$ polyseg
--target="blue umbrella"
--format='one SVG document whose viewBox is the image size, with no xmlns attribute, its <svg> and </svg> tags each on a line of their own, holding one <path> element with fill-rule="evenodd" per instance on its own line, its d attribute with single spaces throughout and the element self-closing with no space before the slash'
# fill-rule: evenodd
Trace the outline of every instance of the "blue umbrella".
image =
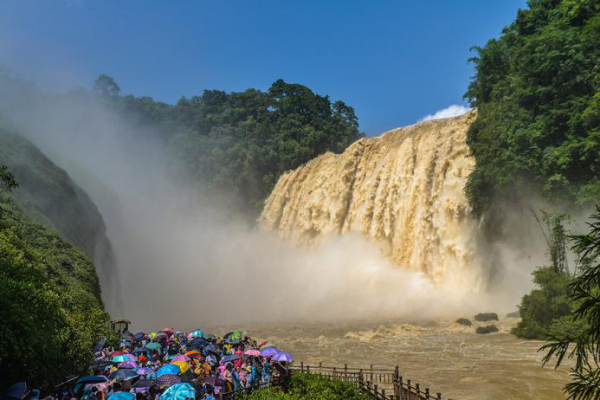
<svg viewBox="0 0 600 400">
<path fill-rule="evenodd" d="M 193 337 L 198 337 L 203 338 L 205 337 L 205 333 L 201 330 L 197 329 L 198 330 L 195 330 L 191 333 Z"/>
<path fill-rule="evenodd" d="M 188 383 L 176 383 L 168 388 L 161 396 L 161 399 L 166 400 L 185 400 L 189 398 L 194 399 L 196 394 L 196 390 Z"/>
<path fill-rule="evenodd" d="M 137 397 L 135 395 L 129 392 L 117 392 L 109 396 L 107 400 L 133 400 Z"/>
<path fill-rule="evenodd" d="M 115 371 L 109 375 L 110 380 L 115 380 L 113 379 L 124 381 L 133 379 L 139 376 L 133 369 L 120 369 L 116 371 Z"/>
<path fill-rule="evenodd" d="M 14 384 L 5 390 L 1 395 L 1 399 L 20 399 L 24 398 L 27 393 L 27 386 L 26 382 L 20 382 Z"/>
<path fill-rule="evenodd" d="M 219 352 L 219 350 L 213 345 L 207 345 L 204 350 L 208 352 L 212 352 L 218 354 Z"/>
<path fill-rule="evenodd" d="M 221 363 L 225 363 L 237 360 L 241 358 L 239 355 L 230 355 L 226 356 L 221 359 Z"/>
<path fill-rule="evenodd" d="M 137 333 L 133 336 L 135 340 L 139 341 L 140 340 L 144 338 L 145 337 L 145 333 L 143 332 L 139 332 Z"/>
<path fill-rule="evenodd" d="M 174 364 L 167 364 L 169 365 L 165 365 L 159 369 L 156 373 L 157 377 L 161 377 L 163 375 L 175 375 L 180 374 L 181 370 L 179 366 Z"/>
</svg>

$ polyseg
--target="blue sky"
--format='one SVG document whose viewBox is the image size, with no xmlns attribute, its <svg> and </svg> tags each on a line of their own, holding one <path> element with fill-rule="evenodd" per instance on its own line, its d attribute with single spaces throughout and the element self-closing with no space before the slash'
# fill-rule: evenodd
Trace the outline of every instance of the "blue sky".
<svg viewBox="0 0 600 400">
<path fill-rule="evenodd" d="M 214 0 L 210 1 L 90 0 L 55 0 L 51 1 L 3 0 L 0 4 L 0 63 L 22 76 L 56 89 L 89 86 L 96 76 L 105 73 L 114 77 L 125 94 L 148 95 L 173 104 L 182 96 L 201 94 L 204 89 L 239 91 L 252 87 L 266 90 L 275 79 L 305 84 L 315 91 L 344 101 L 355 108 L 363 131 L 373 135 L 398 126 L 410 124 L 425 116 L 454 104 L 466 105 L 462 98 L 473 71 L 467 60 L 471 54 L 469 49 L 499 35 L 502 28 L 513 20 L 518 9 L 527 6 L 524 0 L 483 1 L 479 0 L 344 0 Z"/>
</svg>

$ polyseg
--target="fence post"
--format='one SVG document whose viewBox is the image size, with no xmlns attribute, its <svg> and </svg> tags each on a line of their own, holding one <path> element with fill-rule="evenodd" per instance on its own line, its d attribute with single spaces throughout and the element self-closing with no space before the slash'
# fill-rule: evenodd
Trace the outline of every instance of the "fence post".
<svg viewBox="0 0 600 400">
<path fill-rule="evenodd" d="M 319 362 L 319 374 L 322 375 L 322 362 Z"/>
<path fill-rule="evenodd" d="M 425 391 L 426 399 L 429 400 L 430 398 L 430 392 L 429 388 L 426 388 Z"/>
<path fill-rule="evenodd" d="M 441 392 L 440 394 L 438 391 L 437 396 L 437 400 L 441 400 L 442 398 Z"/>
<path fill-rule="evenodd" d="M 417 395 L 419 398 L 420 394 L 420 384 L 418 383 L 416 385 L 416 389 Z"/>
<path fill-rule="evenodd" d="M 373 364 L 371 364 L 370 367 L 370 380 L 373 381 Z"/>
<path fill-rule="evenodd" d="M 385 399 L 386 399 L 386 393 L 385 389 L 382 389 L 382 398 Z"/>
<path fill-rule="evenodd" d="M 310 374 L 310 366 L 308 365 L 306 366 L 307 372 L 307 374 Z"/>
<path fill-rule="evenodd" d="M 301 372 L 304 373 L 304 364 L 305 363 L 301 362 Z"/>
<path fill-rule="evenodd" d="M 346 362 L 344 365 L 344 380 L 347 381 L 347 375 L 348 367 Z"/>
</svg>

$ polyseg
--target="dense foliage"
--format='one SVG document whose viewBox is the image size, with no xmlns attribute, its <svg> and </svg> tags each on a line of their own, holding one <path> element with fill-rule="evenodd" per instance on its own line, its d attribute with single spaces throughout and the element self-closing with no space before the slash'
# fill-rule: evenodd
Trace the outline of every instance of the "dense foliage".
<svg viewBox="0 0 600 400">
<path fill-rule="evenodd" d="M 290 84 L 280 80 L 273 83 L 266 93 L 252 88 L 238 94 L 214 90 L 205 90 L 202 96 L 183 98 L 173 106 L 146 97 L 120 96 L 118 86 L 112 78 L 102 75 L 96 82 L 93 90 L 119 112 L 144 127 L 152 128 L 175 152 L 179 167 L 210 188 L 231 191 L 241 200 L 244 208 L 254 214 L 262 209 L 262 203 L 283 172 L 296 167 L 325 152 L 341 152 L 350 144 L 362 136 L 358 129 L 358 120 L 353 109 L 341 101 L 332 102 L 328 96 L 318 95 L 305 86 L 298 84 Z"/>
<path fill-rule="evenodd" d="M 513 333 L 518 336 L 529 339 L 544 339 L 549 337 L 551 333 L 559 329 L 570 319 L 575 305 L 569 296 L 573 293 L 569 286 L 572 280 L 568 267 L 566 254 L 567 244 L 567 238 L 564 223 L 568 219 L 566 214 L 553 214 L 542 211 L 542 220 L 536 217 L 538 221 L 547 245 L 547 253 L 550 265 L 539 267 L 533 272 L 533 280 L 536 288 L 523 297 L 519 310 L 522 319 L 517 326 L 513 329 Z"/>
<path fill-rule="evenodd" d="M 293 374 L 289 393 L 284 393 L 278 389 L 266 389 L 257 391 L 248 396 L 248 400 L 346 400 L 363 400 L 367 398 L 359 392 L 360 391 L 350 383 L 326 379 L 326 378 L 317 375 Z"/>
<path fill-rule="evenodd" d="M 69 373 L 85 371 L 93 360 L 92 348 L 101 336 L 108 336 L 108 314 L 103 311 L 99 284 L 92 264 L 85 255 L 47 229 L 28 220 L 7 191 L 0 190 L 0 301 L 0 386 L 15 381 L 25 379 L 34 384 L 57 380 Z"/>
<path fill-rule="evenodd" d="M 579 257 L 582 266 L 580 274 L 574 278 L 570 286 L 571 293 L 570 298 L 576 306 L 573 314 L 550 334 L 551 341 L 541 349 L 547 351 L 544 360 L 544 364 L 556 357 L 556 367 L 560 365 L 565 357 L 576 357 L 575 367 L 571 370 L 574 380 L 565 387 L 570 399 L 583 400 L 600 398 L 600 207 L 597 206 L 596 211 L 589 224 L 590 232 L 586 234 L 573 236 L 574 248 Z"/>
<path fill-rule="evenodd" d="M 472 60 L 475 66 L 475 76 L 465 96 L 478 111 L 476 119 L 468 131 L 468 143 L 476 160 L 476 166 L 469 178 L 466 191 L 474 211 L 481 216 L 497 199 L 518 200 L 535 189 L 542 192 L 553 202 L 581 205 L 592 202 L 600 197 L 600 39 L 600 3 L 596 0 L 529 0 L 529 9 L 519 11 L 515 21 L 505 29 L 499 39 L 492 39 L 482 48 L 476 48 L 477 54 Z"/>
<path fill-rule="evenodd" d="M 513 333 L 518 336 L 529 339 L 539 339 L 548 338 L 553 326 L 560 319 L 571 314 L 573 310 L 572 302 L 569 297 L 572 291 L 570 289 L 571 278 L 567 273 L 555 271 L 553 267 L 547 266 L 538 268 L 533 274 L 533 278 L 534 284 L 538 287 L 528 294 L 524 296 L 519 307 L 520 314 L 522 319 L 517 326 L 513 329 Z"/>
</svg>

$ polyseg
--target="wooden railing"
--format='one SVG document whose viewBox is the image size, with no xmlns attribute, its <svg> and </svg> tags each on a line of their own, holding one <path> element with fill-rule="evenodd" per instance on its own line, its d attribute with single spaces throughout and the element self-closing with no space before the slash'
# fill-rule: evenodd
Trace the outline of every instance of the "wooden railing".
<svg viewBox="0 0 600 400">
<path fill-rule="evenodd" d="M 349 368 L 346 363 L 343 367 L 330 367 L 324 366 L 320 362 L 318 366 L 305 365 L 302 361 L 299 366 L 292 367 L 292 373 L 315 374 L 331 379 L 352 383 L 372 399 L 379 400 L 442 400 L 441 393 L 431 394 L 429 388 L 421 389 L 419 384 L 414 384 L 409 380 L 404 380 L 400 374 L 398 365 L 393 369 L 384 369 L 374 368 L 372 364 L 368 369 L 354 368 Z"/>
</svg>

